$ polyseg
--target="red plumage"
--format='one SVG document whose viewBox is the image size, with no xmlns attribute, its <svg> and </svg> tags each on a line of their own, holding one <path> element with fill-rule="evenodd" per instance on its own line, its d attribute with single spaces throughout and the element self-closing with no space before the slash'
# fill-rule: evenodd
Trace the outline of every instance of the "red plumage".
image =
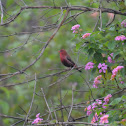
<svg viewBox="0 0 126 126">
<path fill-rule="evenodd" d="M 76 65 L 72 60 L 65 50 L 63 49 L 62 49 L 58 52 L 60 52 L 60 59 L 63 65 L 67 67 L 72 67 L 70 68 L 75 67 L 80 73 L 81 71 L 80 69 L 79 71 Z"/>
</svg>

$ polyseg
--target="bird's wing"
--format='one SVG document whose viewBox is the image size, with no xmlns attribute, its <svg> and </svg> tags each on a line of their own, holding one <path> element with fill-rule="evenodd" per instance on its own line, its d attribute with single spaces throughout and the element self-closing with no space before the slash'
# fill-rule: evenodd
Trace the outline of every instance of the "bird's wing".
<svg viewBox="0 0 126 126">
<path fill-rule="evenodd" d="M 70 63 L 72 68 L 75 64 L 72 60 L 68 54 L 66 57 L 69 63 L 69 65 Z"/>
</svg>

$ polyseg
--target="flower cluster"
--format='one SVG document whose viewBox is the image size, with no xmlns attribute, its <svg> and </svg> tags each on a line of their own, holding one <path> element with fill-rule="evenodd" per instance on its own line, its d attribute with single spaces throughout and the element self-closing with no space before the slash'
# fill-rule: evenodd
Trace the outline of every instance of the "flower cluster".
<svg viewBox="0 0 126 126">
<path fill-rule="evenodd" d="M 96 100 L 97 101 L 88 106 L 85 110 L 87 111 L 87 113 L 88 117 L 91 113 L 95 111 L 95 108 L 98 108 L 98 110 L 101 105 L 103 107 L 101 108 L 106 108 L 104 105 L 108 104 L 109 101 L 112 96 L 111 94 L 108 94 L 104 99 L 103 101 L 98 99 Z M 98 120 L 100 124 L 109 123 L 108 119 L 109 115 L 101 113 L 98 115 L 96 112 L 91 121 L 91 123 L 93 123 L 98 122 Z"/>
<path fill-rule="evenodd" d="M 91 123 L 94 123 L 98 121 L 99 119 L 99 117 L 97 113 L 96 112 L 91 121 Z"/>
<path fill-rule="evenodd" d="M 89 69 L 93 68 L 94 63 L 90 62 L 88 62 L 85 66 L 85 70 L 89 70 Z"/>
<path fill-rule="evenodd" d="M 106 63 L 101 64 L 100 62 L 98 66 L 99 70 L 99 73 L 102 73 L 100 72 L 106 73 L 107 67 L 108 66 L 104 64 Z"/>
<path fill-rule="evenodd" d="M 81 26 L 79 24 L 75 24 L 77 25 L 72 26 L 71 31 L 72 29 L 74 34 L 79 28 Z"/>
<path fill-rule="evenodd" d="M 92 110 L 93 110 L 97 107 L 102 104 L 102 101 L 98 99 L 95 100 L 97 101 L 93 103 L 86 108 L 88 117 L 92 112 Z"/>
<path fill-rule="evenodd" d="M 36 118 L 32 123 L 32 124 L 36 124 L 40 123 L 43 119 L 42 120 L 39 116 L 40 114 L 39 112 L 36 116 Z"/>
<path fill-rule="evenodd" d="M 124 84 L 124 80 L 123 82 L 121 76 L 119 79 L 121 84 Z"/>
<path fill-rule="evenodd" d="M 100 113 L 98 117 L 98 114 L 96 112 L 91 121 L 91 123 L 99 122 L 97 121 L 100 119 L 99 123 L 101 124 L 108 123 L 109 123 L 108 119 L 109 115 L 108 114 L 104 114 Z M 100 116 L 101 116 L 101 117 L 100 118 Z"/>
<path fill-rule="evenodd" d="M 113 63 L 114 65 L 115 61 L 113 59 L 112 61 L 113 54 L 112 52 L 109 57 L 108 55 L 108 61 L 109 63 Z"/>
<path fill-rule="evenodd" d="M 121 25 L 122 27 L 126 27 L 126 19 L 122 21 Z"/>
<path fill-rule="evenodd" d="M 103 103 L 102 108 L 106 108 L 106 106 L 104 106 L 108 104 L 110 99 L 112 96 L 111 94 L 108 94 L 104 99 L 105 102 Z"/>
<path fill-rule="evenodd" d="M 123 66 L 117 66 L 117 67 L 113 69 L 111 79 L 112 81 L 114 79 L 120 69 L 121 71 L 121 69 L 125 67 Z"/>
<path fill-rule="evenodd" d="M 102 78 L 102 75 L 97 76 L 94 80 L 93 88 L 94 86 L 94 88 L 98 88 L 98 84 L 102 83 L 100 82 L 102 81 L 98 80 Z"/>
<path fill-rule="evenodd" d="M 117 41 L 122 41 L 126 40 L 126 37 L 123 35 L 119 36 L 116 36 L 115 39 Z"/>
<path fill-rule="evenodd" d="M 84 39 L 90 36 L 91 34 L 92 33 L 87 33 L 83 35 L 82 38 Z"/>
<path fill-rule="evenodd" d="M 104 115 L 101 117 L 99 122 L 102 124 L 107 123 L 109 123 L 108 119 L 109 115 L 107 114 L 105 115 Z"/>
</svg>

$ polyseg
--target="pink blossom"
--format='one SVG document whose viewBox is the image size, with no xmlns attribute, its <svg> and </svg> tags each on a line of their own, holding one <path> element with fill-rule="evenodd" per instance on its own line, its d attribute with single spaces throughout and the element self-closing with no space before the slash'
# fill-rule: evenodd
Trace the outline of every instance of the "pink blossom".
<svg viewBox="0 0 126 126">
<path fill-rule="evenodd" d="M 40 113 L 39 112 L 36 116 L 36 118 L 39 118 Z"/>
<path fill-rule="evenodd" d="M 107 123 L 109 123 L 108 119 L 109 115 L 103 115 L 100 119 L 100 123 L 102 124 Z"/>
<path fill-rule="evenodd" d="M 104 64 L 106 63 L 101 64 L 100 62 L 98 66 L 99 70 L 99 73 L 102 73 L 100 72 L 106 73 L 107 67 L 108 66 Z"/>
<path fill-rule="evenodd" d="M 113 69 L 112 73 L 111 80 L 113 80 L 120 69 L 121 71 L 121 69 L 125 67 L 123 66 L 117 66 L 117 67 Z"/>
<path fill-rule="evenodd" d="M 112 52 L 109 57 L 108 55 L 108 62 L 112 63 L 116 63 L 114 62 L 116 61 L 112 60 L 113 54 Z M 111 56 L 111 57 L 110 58 L 110 56 Z"/>
<path fill-rule="evenodd" d="M 85 66 L 85 70 L 89 70 L 89 69 L 93 68 L 94 63 L 90 62 L 88 62 Z"/>
<path fill-rule="evenodd" d="M 94 79 L 94 83 L 93 86 L 94 88 L 98 88 L 98 84 L 100 84 L 102 82 L 98 80 L 101 79 L 102 75 L 100 75 L 98 76 Z"/>
<path fill-rule="evenodd" d="M 93 111 L 87 111 L 87 115 L 89 116 L 92 112 Z"/>
<path fill-rule="evenodd" d="M 121 25 L 122 27 L 126 27 L 126 19 L 122 21 Z"/>
<path fill-rule="evenodd" d="M 92 109 L 95 110 L 93 109 L 97 107 L 97 103 L 93 102 L 95 103 L 92 103 Z"/>
<path fill-rule="evenodd" d="M 111 79 L 109 80 L 113 80 L 114 79 L 116 75 L 111 75 Z"/>
<path fill-rule="evenodd" d="M 108 103 L 105 103 L 107 102 L 103 103 L 102 108 L 104 108 L 104 109 L 108 107 L 104 106 Z"/>
<path fill-rule="evenodd" d="M 117 67 L 113 69 L 112 74 L 114 75 L 118 74 L 116 73 L 123 68 L 125 67 L 123 66 L 117 66 Z"/>
<path fill-rule="evenodd" d="M 102 100 L 96 99 L 96 101 L 99 105 L 102 104 Z"/>
<path fill-rule="evenodd" d="M 89 116 L 92 112 L 92 106 L 90 104 L 87 108 L 87 115 Z"/>
<path fill-rule="evenodd" d="M 72 26 L 71 31 L 72 29 L 74 34 L 75 32 L 75 31 L 79 29 L 80 25 L 79 24 L 75 24 L 77 25 Z"/>
<path fill-rule="evenodd" d="M 121 84 L 124 84 L 124 81 L 120 81 Z"/>
<path fill-rule="evenodd" d="M 121 84 L 124 84 L 124 80 L 123 82 L 121 76 L 119 79 Z"/>
<path fill-rule="evenodd" d="M 97 103 L 94 102 L 94 104 L 93 102 L 91 106 L 90 104 L 87 108 L 87 115 L 89 116 L 92 112 L 92 110 L 95 110 L 93 109 L 97 107 Z"/>
<path fill-rule="evenodd" d="M 98 116 L 96 112 L 91 121 L 91 123 L 96 123 L 94 122 L 98 121 L 99 117 Z"/>
<path fill-rule="evenodd" d="M 105 103 L 108 103 L 110 98 L 113 96 L 110 94 L 108 94 L 104 99 Z"/>
<path fill-rule="evenodd" d="M 92 108 L 92 106 L 90 104 L 87 108 L 87 110 L 91 110 Z"/>
<path fill-rule="evenodd" d="M 115 39 L 117 41 L 122 41 L 126 40 L 126 37 L 123 35 L 119 36 L 116 36 Z"/>
<path fill-rule="evenodd" d="M 84 39 L 91 35 L 91 33 L 86 33 L 81 37 Z"/>
<path fill-rule="evenodd" d="M 36 116 L 36 118 L 32 123 L 32 124 L 36 124 L 40 123 L 43 119 L 39 118 L 40 113 L 39 112 Z"/>
</svg>

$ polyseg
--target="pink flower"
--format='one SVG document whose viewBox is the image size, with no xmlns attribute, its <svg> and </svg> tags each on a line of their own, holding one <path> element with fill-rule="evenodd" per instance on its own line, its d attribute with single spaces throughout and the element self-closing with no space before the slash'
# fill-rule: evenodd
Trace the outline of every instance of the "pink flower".
<svg viewBox="0 0 126 126">
<path fill-rule="evenodd" d="M 36 116 L 36 118 L 32 123 L 32 124 L 36 124 L 40 123 L 43 119 L 39 118 L 40 113 L 39 112 Z"/>
<path fill-rule="evenodd" d="M 36 118 L 39 118 L 40 113 L 39 112 L 36 116 Z"/>
<path fill-rule="evenodd" d="M 121 76 L 119 79 L 121 84 L 124 84 L 124 80 L 123 82 Z"/>
<path fill-rule="evenodd" d="M 105 103 L 107 102 L 103 103 L 102 108 L 104 108 L 104 109 L 108 107 L 104 106 L 108 103 Z"/>
<path fill-rule="evenodd" d="M 96 101 L 99 105 L 102 104 L 102 100 L 96 99 Z"/>
<path fill-rule="evenodd" d="M 111 80 L 113 80 L 120 69 L 121 71 L 121 69 L 125 67 L 123 66 L 117 66 L 117 67 L 113 69 L 112 73 Z"/>
<path fill-rule="evenodd" d="M 123 66 L 117 66 L 117 67 L 113 69 L 112 74 L 114 75 L 118 74 L 116 73 L 123 68 L 125 67 Z"/>
<path fill-rule="evenodd" d="M 102 73 L 106 73 L 107 67 L 108 66 L 104 64 L 106 63 L 100 64 L 102 63 L 99 63 L 98 68 L 100 69 L 99 72 L 99 73 L 104 72 Z"/>
<path fill-rule="evenodd" d="M 126 40 L 126 37 L 123 35 L 119 36 L 116 36 L 115 39 L 117 41 L 122 41 Z"/>
<path fill-rule="evenodd" d="M 91 35 L 91 33 L 86 33 L 81 37 L 84 39 Z"/>
<path fill-rule="evenodd" d="M 126 19 L 122 21 L 121 25 L 122 27 L 126 27 Z"/>
<path fill-rule="evenodd" d="M 99 117 L 98 116 L 96 112 L 91 121 L 91 123 L 96 123 L 94 122 L 98 121 Z"/>
<path fill-rule="evenodd" d="M 113 96 L 110 94 L 108 94 L 104 99 L 105 103 L 108 103 L 110 98 Z"/>
<path fill-rule="evenodd" d="M 92 103 L 92 109 L 95 110 L 93 109 L 97 107 L 97 103 L 93 102 L 95 103 Z"/>
<path fill-rule="evenodd" d="M 124 84 L 124 81 L 120 81 L 121 84 Z"/>
<path fill-rule="evenodd" d="M 110 54 L 110 56 L 108 56 L 108 62 L 110 62 L 110 63 L 115 63 L 115 61 L 114 60 L 113 61 L 111 57 L 113 57 L 113 53 Z M 112 56 L 110 57 L 110 56 Z"/>
<path fill-rule="evenodd" d="M 107 123 L 109 123 L 108 119 L 109 115 L 103 115 L 100 119 L 100 123 L 102 124 Z"/>
<path fill-rule="evenodd" d="M 72 26 L 71 31 L 72 29 L 74 34 L 75 32 L 75 31 L 79 29 L 80 25 L 79 24 L 75 24 L 77 25 Z"/>
<path fill-rule="evenodd" d="M 88 62 L 85 66 L 85 70 L 89 70 L 89 69 L 93 68 L 94 63 L 90 62 Z"/>
<path fill-rule="evenodd" d="M 102 75 L 100 75 L 98 76 L 94 79 L 94 83 L 93 86 L 94 88 L 98 88 L 98 84 L 100 84 L 102 82 L 98 80 L 101 79 Z"/>
<path fill-rule="evenodd" d="M 92 112 L 92 106 L 90 104 L 87 108 L 87 115 L 89 116 Z"/>
</svg>

